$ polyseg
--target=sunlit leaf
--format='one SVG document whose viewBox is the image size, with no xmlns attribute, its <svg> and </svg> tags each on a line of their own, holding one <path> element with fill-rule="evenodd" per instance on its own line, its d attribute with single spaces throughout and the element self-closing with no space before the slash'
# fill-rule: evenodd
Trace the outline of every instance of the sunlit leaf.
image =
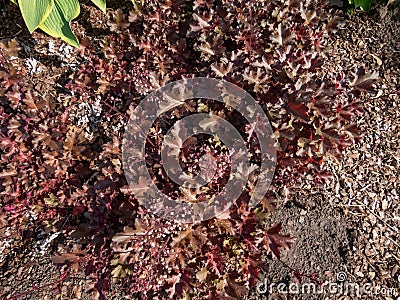
<svg viewBox="0 0 400 300">
<path fill-rule="evenodd" d="M 70 21 L 74 19 L 79 15 L 80 11 L 80 6 L 78 0 L 71 0 L 67 1 L 63 0 L 55 0 L 55 4 L 53 9 L 48 17 L 39 27 L 41 29 L 51 36 L 60 38 L 66 42 L 78 48 L 79 48 L 79 42 L 70 27 Z"/>
<path fill-rule="evenodd" d="M 92 0 L 93 4 L 94 4 L 105 13 L 106 11 L 106 0 Z"/>
<path fill-rule="evenodd" d="M 18 2 L 22 15 L 27 26 L 29 31 L 32 32 L 40 26 L 48 17 L 52 11 L 55 5 L 54 0 L 18 0 Z"/>
</svg>

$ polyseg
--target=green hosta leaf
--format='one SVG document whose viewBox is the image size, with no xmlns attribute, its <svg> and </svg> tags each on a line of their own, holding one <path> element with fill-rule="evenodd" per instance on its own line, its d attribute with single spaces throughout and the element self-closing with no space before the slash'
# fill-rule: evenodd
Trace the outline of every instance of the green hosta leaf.
<svg viewBox="0 0 400 300">
<path fill-rule="evenodd" d="M 100 9 L 105 13 L 106 11 L 106 0 L 92 0 L 93 3 Z"/>
<path fill-rule="evenodd" d="M 372 0 L 349 0 L 349 3 L 354 5 L 356 8 L 361 7 L 362 10 L 367 11 L 371 8 L 371 6 Z"/>
<path fill-rule="evenodd" d="M 36 29 L 43 23 L 53 10 L 54 6 L 54 0 L 17 0 L 24 20 L 27 26 L 29 31 L 32 32 Z"/>
<path fill-rule="evenodd" d="M 79 42 L 70 27 L 70 21 L 74 19 L 78 16 L 80 12 L 80 8 L 78 0 L 54 0 L 55 4 L 54 8 L 48 17 L 48 18 L 38 27 L 48 34 L 54 37 L 58 37 L 71 45 L 79 48 Z"/>
<path fill-rule="evenodd" d="M 355 6 L 357 7 L 361 7 L 363 10 L 368 11 L 371 7 L 371 2 L 373 1 L 369 0 L 355 0 Z"/>
<path fill-rule="evenodd" d="M 9 0 L 12 2 L 17 5 L 18 5 L 17 2 L 17 0 Z"/>
</svg>

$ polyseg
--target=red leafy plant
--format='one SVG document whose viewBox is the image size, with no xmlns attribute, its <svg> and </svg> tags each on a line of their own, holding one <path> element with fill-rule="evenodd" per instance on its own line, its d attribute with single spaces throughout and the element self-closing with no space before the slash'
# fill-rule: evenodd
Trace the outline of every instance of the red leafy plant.
<svg viewBox="0 0 400 300">
<path fill-rule="evenodd" d="M 82 52 L 84 58 L 78 70 L 72 74 L 56 98 L 51 93 L 41 98 L 23 77 L 24 73 L 13 65 L 9 49 L 1 48 L 1 116 L 2 151 L 1 194 L 2 223 L 25 230 L 36 224 L 43 226 L 47 233 L 61 232 L 65 243 L 59 245 L 54 260 L 69 272 L 82 271 L 93 280 L 89 288 L 99 298 L 105 298 L 112 278 L 123 278 L 123 286 L 128 295 L 147 298 L 241 299 L 267 269 L 266 257 L 280 257 L 280 251 L 289 247 L 294 240 L 281 233 L 282 226 L 269 224 L 266 212 L 274 210 L 279 193 L 285 195 L 306 176 L 312 176 L 317 184 L 327 176 L 320 166 L 323 160 L 329 156 L 340 158 L 341 151 L 360 136 L 354 121 L 361 112 L 360 93 L 369 89 L 376 74 L 369 75 L 361 68 L 348 78 L 341 74 L 331 74 L 324 69 L 328 35 L 338 29 L 340 18 L 331 15 L 324 1 L 263 0 L 231 1 L 224 0 L 166 1 L 150 1 L 132 10 L 128 16 L 118 9 L 109 22 L 114 33 L 105 38 L 100 53 L 88 45 Z M 251 184 L 229 210 L 217 218 L 197 224 L 187 225 L 159 219 L 139 206 L 135 197 L 130 194 L 121 166 L 121 145 L 124 126 L 133 108 L 144 96 L 171 81 L 195 76 L 222 78 L 250 92 L 268 114 L 277 142 L 277 167 L 271 190 L 254 210 L 247 206 Z M 166 115 L 158 121 L 147 146 L 159 143 L 158 131 L 174 124 Z M 247 136 L 249 145 L 256 153 L 257 140 L 252 134 L 252 124 L 238 124 Z M 188 103 L 172 113 L 178 118 L 198 109 Z M 216 105 L 212 110 L 226 116 L 229 108 Z M 154 169 L 156 158 L 149 156 L 150 166 Z"/>
</svg>

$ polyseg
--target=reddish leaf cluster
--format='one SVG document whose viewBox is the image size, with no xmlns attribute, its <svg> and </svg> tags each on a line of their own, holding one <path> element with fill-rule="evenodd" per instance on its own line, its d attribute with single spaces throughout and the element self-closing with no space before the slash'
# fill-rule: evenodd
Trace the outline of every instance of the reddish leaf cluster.
<svg viewBox="0 0 400 300">
<path fill-rule="evenodd" d="M 336 156 L 358 135 L 354 120 L 360 113 L 359 93 L 370 88 L 370 84 L 375 75 L 368 75 L 360 68 L 349 81 L 341 74 L 333 75 L 322 69 L 327 49 L 326 36 L 337 29 L 340 20 L 329 15 L 325 3 L 320 1 L 263 0 L 229 1 L 197 0 L 189 1 L 149 0 L 132 12 L 128 18 L 119 10 L 109 22 L 114 33 L 104 39 L 102 53 L 95 53 L 89 45 L 81 52 L 86 56 L 79 69 L 67 82 L 62 101 L 49 95 L 40 97 L 28 83 L 21 82 L 24 72 L 13 65 L 9 50 L 0 49 L 1 97 L 1 150 L 2 170 L 0 174 L 2 219 L 12 226 L 31 224 L 32 211 L 37 217 L 35 222 L 47 225 L 47 231 L 62 231 L 72 248 L 60 246 L 55 262 L 81 268 L 94 279 L 92 288 L 101 298 L 109 286 L 110 277 L 123 277 L 127 289 L 144 297 L 177 298 L 187 294 L 203 299 L 237 299 L 243 297 L 257 280 L 260 271 L 266 271 L 265 255 L 279 257 L 281 248 L 288 248 L 293 240 L 281 233 L 281 225 L 271 227 L 261 209 L 250 210 L 247 206 L 248 196 L 245 192 L 228 213 L 218 218 L 190 226 L 163 221 L 140 209 L 134 196 L 129 194 L 121 165 L 121 138 L 130 109 L 144 96 L 168 82 L 186 77 L 201 76 L 222 78 L 239 86 L 251 93 L 267 112 L 277 139 L 278 159 L 273 188 L 290 187 L 310 171 L 316 182 L 322 181 L 325 175 L 319 167 L 327 152 Z M 264 209 L 272 210 L 274 206 L 274 190 L 262 202 Z M 173 112 L 180 118 L 189 106 Z M 252 124 L 245 124 L 250 143 Z M 160 126 L 171 125 L 169 120 L 160 119 Z"/>
</svg>

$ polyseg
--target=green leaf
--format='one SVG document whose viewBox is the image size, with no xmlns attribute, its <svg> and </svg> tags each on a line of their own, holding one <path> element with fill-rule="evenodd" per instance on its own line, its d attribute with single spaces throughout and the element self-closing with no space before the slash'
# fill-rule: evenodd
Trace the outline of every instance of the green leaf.
<svg viewBox="0 0 400 300">
<path fill-rule="evenodd" d="M 36 29 L 43 23 L 53 10 L 54 6 L 54 0 L 17 0 L 24 20 L 28 28 L 31 33 Z"/>
<path fill-rule="evenodd" d="M 58 201 L 57 197 L 53 194 L 49 194 L 51 195 L 47 198 L 44 198 L 45 203 L 50 206 L 57 206 L 59 204 Z"/>
<path fill-rule="evenodd" d="M 12 2 L 17 5 L 18 5 L 17 0 L 9 0 Z"/>
<path fill-rule="evenodd" d="M 368 11 L 371 7 L 371 2 L 373 1 L 369 0 L 354 0 L 355 7 L 361 7 L 364 11 Z"/>
<path fill-rule="evenodd" d="M 100 9 L 105 13 L 106 13 L 106 0 L 92 0 L 93 3 Z"/>
<path fill-rule="evenodd" d="M 48 17 L 39 27 L 41 29 L 48 34 L 54 37 L 58 37 L 73 46 L 79 48 L 79 42 L 77 38 L 72 31 L 70 27 L 70 21 L 74 19 L 78 16 L 80 12 L 80 8 L 78 0 L 54 0 L 55 4 L 54 8 Z"/>
<path fill-rule="evenodd" d="M 361 7 L 362 10 L 366 11 L 370 10 L 372 2 L 372 0 L 349 0 L 349 4 L 354 4 L 354 5 L 356 8 Z"/>
</svg>

